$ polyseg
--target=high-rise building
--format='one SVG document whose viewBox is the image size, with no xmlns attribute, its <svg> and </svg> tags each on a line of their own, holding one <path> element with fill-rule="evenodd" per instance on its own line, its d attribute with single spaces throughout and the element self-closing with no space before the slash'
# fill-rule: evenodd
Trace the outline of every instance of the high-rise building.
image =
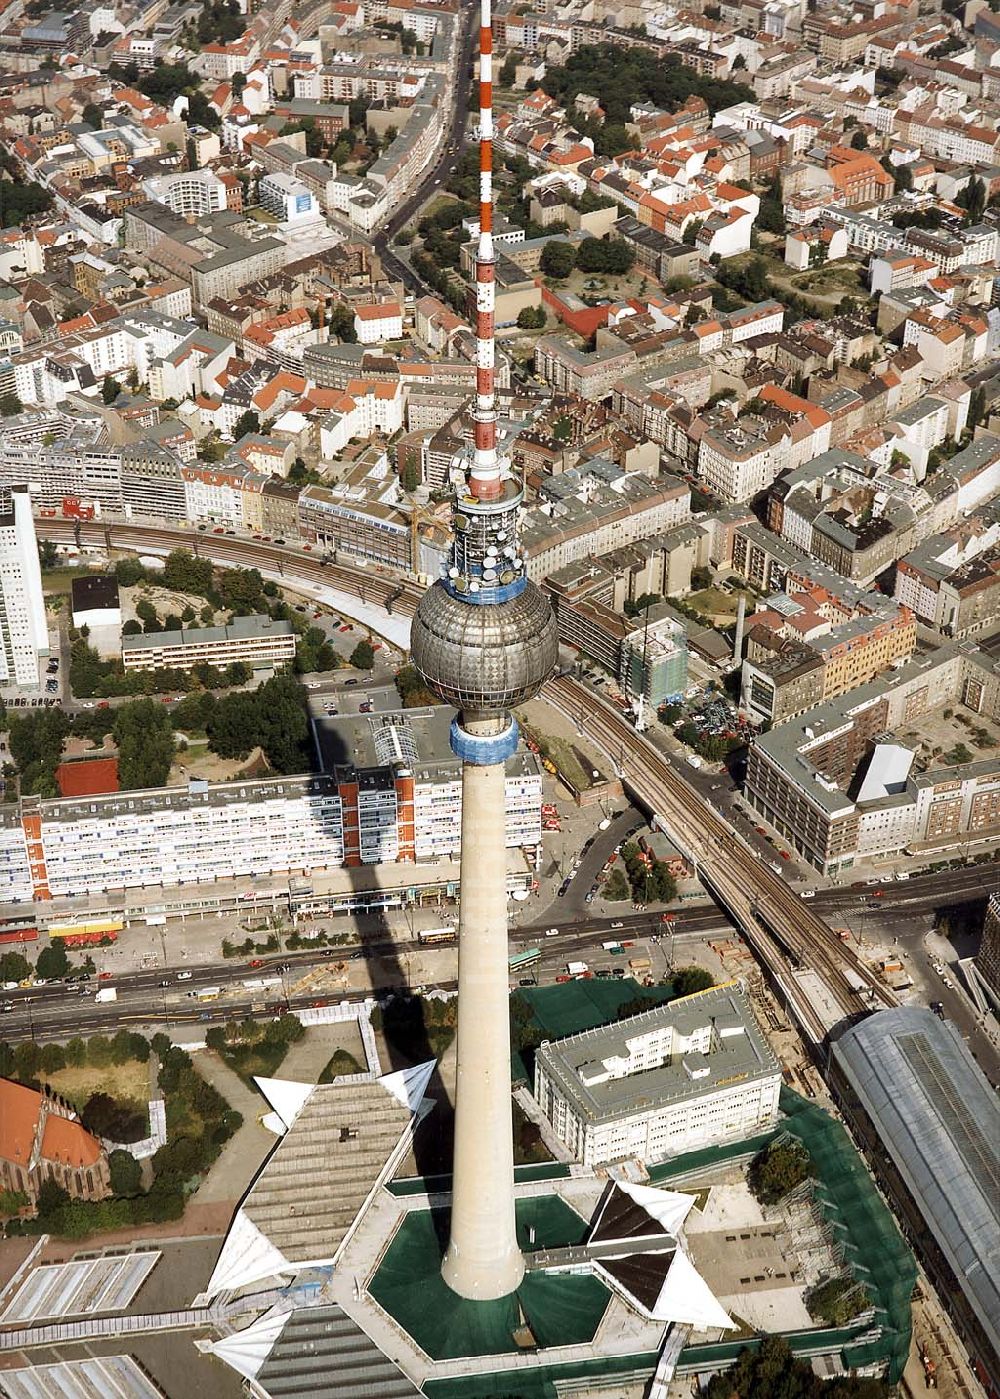
<svg viewBox="0 0 1000 1399">
<path fill-rule="evenodd" d="M 989 898 L 986 910 L 981 943 L 975 965 L 981 977 L 986 983 L 996 1002 L 1000 1005 L 1000 895 L 993 893 Z"/>
<path fill-rule="evenodd" d="M 30 497 L 25 490 L 0 488 L 0 686 L 29 689 L 38 687 L 40 680 L 39 659 L 48 651 L 48 637 L 36 537 Z"/>
<path fill-rule="evenodd" d="M 461 711 L 451 727 L 452 752 L 462 759 L 462 897 L 460 910 L 455 1135 L 450 1236 L 442 1271 L 446 1283 L 463 1298 L 485 1300 L 507 1296 L 518 1287 L 525 1269 L 515 1230 L 508 1004 L 507 901 L 504 860 L 504 764 L 517 747 L 517 725 L 509 709 L 536 694 L 557 663 L 558 633 L 547 599 L 527 576 L 519 540 L 521 492 L 497 446 L 494 332 L 495 261 L 492 234 L 492 44 L 490 0 L 481 0 L 480 57 L 480 212 L 475 275 L 476 327 L 476 384 L 473 443 L 453 507 L 453 536 L 446 574 L 422 597 L 411 628 L 411 653 L 414 664 L 432 690 Z"/>
</svg>

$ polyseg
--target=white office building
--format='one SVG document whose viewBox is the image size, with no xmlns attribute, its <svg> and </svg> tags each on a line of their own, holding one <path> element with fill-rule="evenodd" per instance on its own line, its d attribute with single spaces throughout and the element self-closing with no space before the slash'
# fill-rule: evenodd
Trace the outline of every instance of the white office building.
<svg viewBox="0 0 1000 1399">
<path fill-rule="evenodd" d="M 635 1158 L 652 1162 L 723 1141 L 746 1137 L 772 1126 L 777 1116 L 782 1069 L 754 1017 L 741 983 L 731 982 L 681 999 L 630 1018 L 554 1042 L 544 1041 L 536 1052 L 534 1096 L 558 1136 L 582 1164 L 589 1166 Z"/>
<path fill-rule="evenodd" d="M 200 218 L 227 208 L 227 190 L 225 184 L 209 169 L 200 169 L 150 177 L 143 181 L 143 190 L 149 199 L 164 205 L 179 216 Z"/>
<path fill-rule="evenodd" d="M 40 681 L 40 659 L 48 654 L 48 638 L 36 537 L 30 497 L 25 490 L 0 488 L 0 687 L 37 688 Z"/>
<path fill-rule="evenodd" d="M 261 207 L 284 224 L 295 225 L 321 219 L 320 206 L 309 187 L 299 177 L 276 171 L 261 178 L 258 185 L 258 196 Z"/>
</svg>

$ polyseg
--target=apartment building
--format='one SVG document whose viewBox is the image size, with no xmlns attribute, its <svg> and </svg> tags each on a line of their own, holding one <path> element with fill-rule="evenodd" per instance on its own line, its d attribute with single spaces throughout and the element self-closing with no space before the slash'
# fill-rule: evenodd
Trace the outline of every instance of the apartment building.
<svg viewBox="0 0 1000 1399">
<path fill-rule="evenodd" d="M 576 394 L 591 401 L 598 401 L 609 396 L 617 380 L 626 376 L 636 367 L 638 360 L 634 350 L 618 346 L 595 350 L 591 353 L 579 350 L 567 340 L 555 335 L 540 336 L 535 347 L 535 371 L 555 392 Z"/>
<path fill-rule="evenodd" d="M 141 671 L 165 668 L 190 670 L 201 663 L 222 669 L 235 662 L 246 663 L 255 669 L 286 664 L 294 660 L 296 641 L 290 622 L 275 620 L 265 614 L 234 618 L 227 626 L 176 630 L 122 636 L 122 661 L 126 671 Z"/>
<path fill-rule="evenodd" d="M 535 1055 L 534 1098 L 560 1140 L 582 1164 L 591 1167 L 629 1159 L 653 1162 L 718 1142 L 748 1137 L 773 1125 L 777 1117 L 782 1068 L 757 1023 L 743 988 L 731 981 L 618 1022 L 552 1042 L 544 1040 Z"/>
<path fill-rule="evenodd" d="M 833 626 L 818 617 L 814 608 L 806 607 L 799 616 L 792 614 L 785 619 L 766 608 L 748 634 L 747 655 L 743 663 L 741 703 L 761 718 L 778 723 L 861 686 L 912 655 L 916 644 L 916 622 L 910 608 L 890 605 L 876 594 L 877 605 Z M 779 599 L 791 609 L 799 605 L 795 598 Z"/>
<path fill-rule="evenodd" d="M 297 509 L 299 535 L 308 542 L 359 559 L 407 571 L 412 568 L 412 528 L 410 518 L 398 509 L 347 485 L 336 487 L 307 486 L 299 495 Z"/>
<path fill-rule="evenodd" d="M 641 539 L 664 532 L 690 519 L 690 490 L 682 480 L 665 474 L 652 481 L 637 473 L 626 474 L 620 468 L 598 457 L 576 468 L 545 479 L 539 486 L 540 505 L 523 520 L 522 537 L 527 573 L 535 581 L 576 560 L 591 559 Z"/>
<path fill-rule="evenodd" d="M 35 689 L 40 683 L 40 659 L 48 655 L 49 646 L 36 537 L 30 496 L 25 488 L 13 490 L 0 486 L 0 688 Z"/>
<path fill-rule="evenodd" d="M 452 711 L 438 707 L 424 710 L 389 711 L 321 722 L 317 739 L 328 771 L 324 775 L 253 779 L 215 784 L 193 780 L 189 785 L 66 800 L 27 799 L 0 816 L 0 897 L 21 901 L 55 896 L 84 897 L 112 890 L 190 884 L 274 874 L 304 875 L 363 865 L 433 861 L 458 854 L 461 837 L 461 763 L 451 755 L 447 737 Z M 535 756 L 521 749 L 508 761 L 506 781 L 506 842 L 524 868 L 535 868 L 541 841 L 541 769 Z"/>
<path fill-rule="evenodd" d="M 1000 617 L 1000 521 L 973 517 L 942 533 L 931 536 L 897 563 L 894 589 L 896 598 L 914 611 L 919 619 L 945 636 L 956 637 L 971 636 L 986 630 Z"/>
<path fill-rule="evenodd" d="M 698 475 L 722 500 L 733 503 L 747 501 L 771 485 L 775 478 L 788 464 L 789 438 L 779 426 L 759 428 L 735 422 L 731 425 L 711 428 L 702 436 L 698 456 Z"/>
<path fill-rule="evenodd" d="M 919 768 L 911 750 L 893 740 L 891 734 L 926 711 L 954 703 L 996 720 L 1000 713 L 1000 664 L 968 642 L 952 642 L 928 657 L 915 658 L 888 676 L 814 708 L 755 738 L 749 751 L 745 790 L 746 801 L 772 824 L 799 853 L 825 875 L 852 868 L 858 859 L 941 849 L 1000 832 L 1000 772 L 992 758 L 966 764 Z"/>
<path fill-rule="evenodd" d="M 143 180 L 142 188 L 148 198 L 169 208 L 173 213 L 183 217 L 201 217 L 227 209 L 227 186 L 209 169 L 200 169 L 153 177 Z"/>
</svg>

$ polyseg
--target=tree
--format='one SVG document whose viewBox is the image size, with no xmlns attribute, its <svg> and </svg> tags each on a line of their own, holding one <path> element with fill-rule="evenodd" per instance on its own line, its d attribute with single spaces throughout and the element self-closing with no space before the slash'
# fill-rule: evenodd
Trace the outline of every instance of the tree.
<svg viewBox="0 0 1000 1399">
<path fill-rule="evenodd" d="M 985 182 L 975 175 L 958 194 L 955 199 L 955 203 L 966 210 L 966 224 L 973 224 L 979 221 L 985 209 L 987 200 L 987 191 Z"/>
<path fill-rule="evenodd" d="M 510 88 L 514 86 L 516 80 L 517 54 L 514 50 L 507 54 L 499 72 L 498 79 L 500 86 Z"/>
<path fill-rule="evenodd" d="M 345 304 L 339 303 L 332 309 L 329 328 L 343 343 L 357 343 L 357 337 L 353 314 Z"/>
<path fill-rule="evenodd" d="M 162 576 L 163 585 L 173 591 L 195 594 L 212 599 L 216 596 L 214 585 L 215 575 L 214 567 L 209 560 L 195 556 L 187 550 L 179 549 L 168 554 Z"/>
<path fill-rule="evenodd" d="M 912 170 L 909 164 L 902 164 L 891 168 L 889 172 L 893 175 L 896 194 L 912 191 L 913 186 L 913 179 Z"/>
<path fill-rule="evenodd" d="M 100 130 L 104 124 L 104 115 L 100 107 L 93 103 L 87 103 L 84 107 L 82 113 L 82 120 L 94 130 Z"/>
<path fill-rule="evenodd" d="M 786 227 L 784 215 L 782 183 L 780 175 L 775 174 L 761 199 L 760 207 L 756 221 L 756 227 L 759 231 L 768 232 L 780 235 L 784 233 Z"/>
<path fill-rule="evenodd" d="M 698 235 L 704 225 L 704 220 L 699 218 L 692 218 L 687 222 L 682 235 L 682 241 L 688 246 L 695 247 Z"/>
<path fill-rule="evenodd" d="M 38 551 L 40 567 L 44 570 L 51 570 L 59 565 L 59 555 L 57 547 L 52 540 L 38 540 Z"/>
<path fill-rule="evenodd" d="M 238 441 L 245 435 L 259 433 L 260 429 L 260 417 L 254 410 L 247 410 L 236 420 L 232 432 L 233 441 Z"/>
<path fill-rule="evenodd" d="M 43 1073 L 50 1075 L 57 1073 L 66 1067 L 66 1052 L 62 1045 L 52 1042 L 41 1047 L 39 1066 Z"/>
<path fill-rule="evenodd" d="M 813 1174 L 811 1159 L 805 1148 L 796 1140 L 779 1138 L 773 1141 L 754 1158 L 748 1170 L 747 1181 L 751 1191 L 763 1205 L 774 1205 Z"/>
<path fill-rule="evenodd" d="M 628 880 L 621 868 L 614 866 L 611 871 L 605 883 L 603 890 L 603 897 L 610 901 L 621 901 L 630 897 L 630 888 Z"/>
<path fill-rule="evenodd" d="M 678 997 L 687 996 L 710 988 L 715 985 L 714 977 L 707 969 L 697 966 L 688 966 L 677 970 L 672 977 L 674 991 Z"/>
<path fill-rule="evenodd" d="M 0 416 L 5 417 L 10 417 L 20 414 L 23 410 L 23 406 L 22 402 L 17 394 L 13 392 L 7 392 L 0 395 Z"/>
<path fill-rule="evenodd" d="M 81 1114 L 81 1120 L 85 1128 L 94 1135 L 108 1140 L 126 1142 L 140 1141 L 146 1134 L 147 1126 L 144 1113 L 127 1103 L 120 1103 L 106 1093 L 98 1092 L 89 1098 Z"/>
<path fill-rule="evenodd" d="M 175 742 L 170 717 L 164 707 L 149 699 L 142 699 L 124 705 L 117 711 L 113 733 L 118 752 L 118 774 L 121 788 L 127 790 L 162 786 L 166 781 L 175 753 Z"/>
<path fill-rule="evenodd" d="M 973 390 L 970 399 L 967 426 L 974 428 L 982 422 L 986 412 L 986 395 L 983 387 L 979 386 Z"/>
<path fill-rule="evenodd" d="M 557 279 L 564 279 L 573 271 L 576 261 L 576 253 L 571 244 L 550 239 L 543 248 L 540 259 L 540 268 L 544 275 Z"/>
<path fill-rule="evenodd" d="M 691 578 L 692 587 L 697 590 L 702 590 L 711 586 L 713 580 L 713 576 L 711 570 L 704 566 L 697 566 L 692 569 Z"/>
<path fill-rule="evenodd" d="M 104 379 L 101 392 L 103 401 L 106 405 L 112 404 L 118 397 L 122 391 L 122 387 L 119 381 L 108 374 Z"/>
<path fill-rule="evenodd" d="M 812 1288 L 805 1298 L 807 1309 L 813 1319 L 832 1327 L 845 1326 L 856 1316 L 870 1305 L 870 1299 L 865 1289 L 858 1284 L 850 1273 L 838 1277 L 830 1278 Z"/>
<path fill-rule="evenodd" d="M 535 307 L 527 306 L 522 308 L 517 317 L 517 326 L 522 329 L 539 329 L 544 328 L 547 318 L 545 310 L 542 306 Z"/>
<path fill-rule="evenodd" d="M 41 950 L 36 960 L 36 974 L 39 978 L 47 980 L 59 980 L 65 977 L 70 969 L 70 962 L 65 949 L 61 941 L 56 941 Z"/>
<path fill-rule="evenodd" d="M 128 1151 L 116 1150 L 109 1155 L 110 1183 L 114 1195 L 126 1198 L 133 1198 L 141 1193 L 142 1173 L 140 1164 Z"/>
<path fill-rule="evenodd" d="M 408 492 L 414 492 L 420 485 L 420 466 L 413 456 L 409 455 L 406 460 L 401 473 L 401 483 L 404 490 Z"/>
<path fill-rule="evenodd" d="M 27 959 L 21 954 L 16 952 L 8 952 L 0 956 L 0 982 L 19 982 L 27 978 L 31 970 L 31 966 Z"/>
<path fill-rule="evenodd" d="M 862 128 L 858 128 L 853 134 L 851 140 L 851 147 L 856 150 L 863 151 L 868 150 L 868 138 L 867 134 Z"/>
<path fill-rule="evenodd" d="M 372 644 L 368 639 L 360 640 L 353 650 L 349 659 L 351 665 L 360 670 L 370 671 L 374 665 L 375 653 Z"/>
<path fill-rule="evenodd" d="M 246 86 L 246 75 L 241 72 L 235 72 L 231 80 L 231 86 L 234 99 L 239 100 Z"/>
</svg>

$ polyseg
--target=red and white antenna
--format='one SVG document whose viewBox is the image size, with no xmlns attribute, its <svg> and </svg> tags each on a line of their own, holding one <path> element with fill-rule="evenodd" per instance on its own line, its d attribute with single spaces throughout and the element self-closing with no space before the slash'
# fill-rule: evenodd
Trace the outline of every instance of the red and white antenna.
<svg viewBox="0 0 1000 1399">
<path fill-rule="evenodd" d="M 469 477 L 469 489 L 480 500 L 496 499 L 502 494 L 501 465 L 497 450 L 495 380 L 494 314 L 495 306 L 495 270 L 492 234 L 493 197 L 492 184 L 493 125 L 492 110 L 492 49 L 491 0 L 481 0 L 479 56 L 480 70 L 480 103 L 479 136 L 480 171 L 479 234 L 476 258 L 476 403 L 474 413 L 474 455 Z"/>
</svg>

